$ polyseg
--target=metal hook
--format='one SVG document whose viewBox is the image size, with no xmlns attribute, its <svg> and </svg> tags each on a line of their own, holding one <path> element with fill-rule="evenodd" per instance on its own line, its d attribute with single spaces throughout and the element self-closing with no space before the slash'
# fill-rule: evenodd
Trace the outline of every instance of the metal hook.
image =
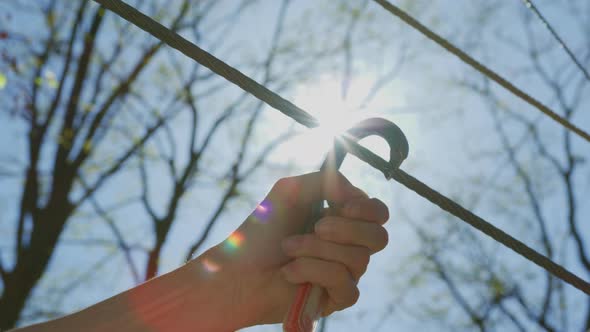
<svg viewBox="0 0 590 332">
<path fill-rule="evenodd" d="M 391 121 L 381 118 L 370 118 L 360 122 L 356 125 L 345 132 L 343 136 L 348 138 L 356 142 L 366 137 L 375 135 L 383 138 L 388 144 L 390 149 L 389 164 L 394 168 L 398 168 L 408 155 L 409 149 L 409 145 L 407 140 L 400 128 Z M 323 170 L 328 168 L 339 169 L 345 157 L 348 152 L 346 144 L 343 140 L 337 138 L 334 143 L 334 147 L 325 160 L 320 169 Z M 386 173 L 385 177 L 390 177 Z"/>
</svg>

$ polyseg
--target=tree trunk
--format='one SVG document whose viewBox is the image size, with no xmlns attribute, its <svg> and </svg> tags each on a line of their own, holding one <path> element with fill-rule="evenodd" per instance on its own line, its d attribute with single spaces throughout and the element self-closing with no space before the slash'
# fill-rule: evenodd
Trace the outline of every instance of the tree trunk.
<svg viewBox="0 0 590 332">
<path fill-rule="evenodd" d="M 64 225 L 72 210 L 67 201 L 62 201 L 59 207 L 54 208 L 50 206 L 46 209 L 40 212 L 34 219 L 34 227 L 31 235 L 30 246 L 23 248 L 17 259 L 13 270 L 7 273 L 3 292 L 0 298 L 0 331 L 4 331 L 14 327 L 18 321 L 21 313 L 31 292 L 46 270 L 50 261 L 51 255 L 53 253 Z M 52 211 L 50 214 L 46 211 Z"/>
<path fill-rule="evenodd" d="M 159 260 L 161 249 L 163 242 L 157 241 L 157 242 L 154 248 L 149 252 L 149 256 L 148 261 L 146 268 L 145 280 L 148 281 L 147 280 L 151 279 L 157 275 L 159 264 Z"/>
<path fill-rule="evenodd" d="M 14 273 L 8 274 L 4 284 L 4 290 L 2 295 L 0 298 L 0 331 L 4 331 L 14 327 L 18 320 L 21 312 L 23 309 L 27 298 L 35 282 L 36 281 L 23 280 L 18 276 L 22 273 L 19 273 L 15 269 Z"/>
</svg>

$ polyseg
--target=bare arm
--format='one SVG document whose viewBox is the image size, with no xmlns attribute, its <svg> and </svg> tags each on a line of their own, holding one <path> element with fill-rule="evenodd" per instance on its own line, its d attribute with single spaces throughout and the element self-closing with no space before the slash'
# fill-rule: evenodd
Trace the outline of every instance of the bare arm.
<svg viewBox="0 0 590 332">
<path fill-rule="evenodd" d="M 387 243 L 387 232 L 382 226 L 389 217 L 387 208 L 381 201 L 369 198 L 338 173 L 313 173 L 278 181 L 264 200 L 228 239 L 176 270 L 73 314 L 48 322 L 19 329 L 13 332 L 94 331 L 120 332 L 159 331 L 230 331 L 254 325 L 280 322 L 285 314 L 299 284 L 308 282 L 322 286 L 327 292 L 324 315 L 349 307 L 357 301 L 359 294 L 357 283 L 366 270 L 370 255 L 384 248 Z M 311 203 L 320 199 L 328 199 L 337 207 L 326 212 L 316 225 L 315 233 L 300 235 L 300 231 L 311 214 Z"/>
<path fill-rule="evenodd" d="M 255 317 L 239 317 L 239 310 L 240 305 L 236 303 L 234 282 L 221 270 L 214 272 L 207 258 L 208 252 L 198 258 L 177 269 L 73 314 L 51 321 L 16 330 L 14 332 L 93 331 L 108 331 L 112 332 L 123 331 L 133 332 L 146 331 L 231 331 L 241 327 L 255 324 Z"/>
</svg>

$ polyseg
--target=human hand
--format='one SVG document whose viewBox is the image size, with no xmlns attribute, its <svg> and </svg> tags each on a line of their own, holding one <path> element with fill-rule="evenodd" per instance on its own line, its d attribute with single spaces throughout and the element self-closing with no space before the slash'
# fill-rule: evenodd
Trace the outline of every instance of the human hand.
<svg viewBox="0 0 590 332">
<path fill-rule="evenodd" d="M 225 241 L 206 252 L 200 259 L 219 267 L 219 274 L 231 290 L 232 303 L 229 315 L 245 324 L 245 326 L 280 322 L 287 311 L 299 283 L 307 282 L 322 286 L 327 292 L 327 299 L 324 309 L 324 315 L 349 307 L 357 301 L 359 294 L 357 283 L 366 270 L 370 255 L 381 250 L 386 246 L 388 237 L 383 225 L 389 217 L 387 207 L 380 200 L 368 198 L 364 192 L 354 186 L 338 172 L 318 172 L 279 180 L 264 200 L 238 229 Z M 323 216 L 316 224 L 314 234 L 300 234 L 311 215 L 312 204 L 323 199 L 330 201 L 334 207 L 324 210 Z"/>
<path fill-rule="evenodd" d="M 369 199 L 365 193 L 351 185 L 339 172 L 320 172 L 279 180 L 265 199 L 247 219 L 228 239 L 181 267 L 75 313 L 53 320 L 24 328 L 22 332 L 84 331 L 140 332 L 148 330 L 169 331 L 230 331 L 253 325 L 281 322 L 300 283 L 311 283 L 325 288 L 327 295 L 323 315 L 354 305 L 359 295 L 356 284 L 366 270 L 370 255 L 384 248 L 387 242 L 387 233 L 382 225 L 388 218 L 388 210 L 382 202 L 376 199 Z M 312 234 L 300 234 L 311 216 L 312 204 L 325 199 L 331 202 L 331 208 L 325 209 Z"/>
</svg>

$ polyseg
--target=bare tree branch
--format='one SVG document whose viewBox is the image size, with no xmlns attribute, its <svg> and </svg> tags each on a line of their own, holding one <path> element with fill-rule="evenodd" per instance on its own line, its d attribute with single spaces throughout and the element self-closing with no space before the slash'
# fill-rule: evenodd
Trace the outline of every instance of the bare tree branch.
<svg viewBox="0 0 590 332">
<path fill-rule="evenodd" d="M 102 208 L 94 196 L 90 196 L 89 200 L 91 205 L 97 213 L 102 219 L 111 231 L 115 237 L 118 247 L 122 250 L 128 266 L 130 270 L 134 280 L 135 284 L 139 284 L 141 281 L 139 274 L 132 257 L 129 246 L 125 240 L 122 232 L 120 231 L 115 222 L 109 215 L 107 211 Z M 87 188 L 86 183 L 82 177 L 78 178 L 85 188 Z"/>
<path fill-rule="evenodd" d="M 356 26 L 357 26 L 358 22 L 366 8 L 369 2 L 368 0 L 364 0 L 359 8 L 351 8 L 350 20 L 346 28 L 345 35 L 342 46 L 344 51 L 344 63 L 341 95 L 342 99 L 346 99 L 347 96 L 352 74 L 352 40 Z"/>
</svg>

